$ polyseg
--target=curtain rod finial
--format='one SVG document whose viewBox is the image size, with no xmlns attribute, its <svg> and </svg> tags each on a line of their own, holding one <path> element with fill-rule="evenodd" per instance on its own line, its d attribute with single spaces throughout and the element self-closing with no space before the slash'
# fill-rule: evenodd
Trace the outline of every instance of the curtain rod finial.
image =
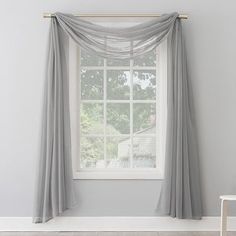
<svg viewBox="0 0 236 236">
<path fill-rule="evenodd" d="M 54 16 L 54 14 L 50 13 L 43 13 L 43 18 L 50 18 Z"/>
</svg>

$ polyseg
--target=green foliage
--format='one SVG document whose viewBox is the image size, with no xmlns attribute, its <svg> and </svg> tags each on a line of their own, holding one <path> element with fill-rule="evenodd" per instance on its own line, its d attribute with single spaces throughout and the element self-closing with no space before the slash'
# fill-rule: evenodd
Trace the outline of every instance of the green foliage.
<svg viewBox="0 0 236 236">
<path fill-rule="evenodd" d="M 145 104 L 137 103 L 139 104 L 134 104 L 133 109 L 134 113 L 133 118 L 134 116 L 133 123 L 133 128 L 134 132 L 137 132 L 153 126 L 155 125 L 155 119 L 156 113 L 155 104 L 149 104 L 143 103 Z"/>
<path fill-rule="evenodd" d="M 83 134 L 101 134 L 103 131 L 103 104 L 99 103 L 85 103 L 81 105 L 81 130 Z"/>
<path fill-rule="evenodd" d="M 81 95 L 82 99 L 91 99 L 89 100 L 102 99 L 103 97 L 103 71 L 101 70 L 82 70 L 81 73 Z"/>
<path fill-rule="evenodd" d="M 142 71 L 134 71 L 134 82 L 135 80 L 133 87 L 134 95 L 134 99 L 141 100 L 155 100 L 156 92 L 156 80 L 155 71 L 151 70 L 146 71 L 144 70 Z"/>
<path fill-rule="evenodd" d="M 107 104 L 107 124 L 111 125 L 116 130 L 120 133 L 122 134 L 126 134 L 130 133 L 130 105 L 128 104 L 114 103 L 116 104 L 111 103 L 113 104 Z"/>
<path fill-rule="evenodd" d="M 104 129 L 103 122 L 103 105 L 98 103 L 89 104 L 86 103 L 81 105 L 81 126 L 82 134 L 103 134 Z M 96 162 L 103 159 L 104 148 L 104 139 L 95 137 L 83 137 L 81 141 L 81 159 L 85 166 L 94 167 L 96 166 Z M 111 142 L 107 147 L 112 156 L 117 155 L 117 143 Z M 116 135 L 120 133 L 112 126 L 108 124 L 107 129 L 108 133 Z"/>
<path fill-rule="evenodd" d="M 108 138 L 107 141 L 107 154 L 110 160 L 111 159 L 117 159 L 118 155 L 117 156 L 118 152 L 118 148 L 119 140 L 118 138 Z"/>
<path fill-rule="evenodd" d="M 81 158 L 82 162 L 84 162 L 85 167 L 95 167 L 97 161 L 103 159 L 103 138 L 96 138 L 86 137 L 82 137 L 81 144 Z"/>
<path fill-rule="evenodd" d="M 107 75 L 107 95 L 108 99 L 115 100 L 117 99 L 122 100 L 129 99 L 130 93 L 130 86 L 128 85 L 128 81 L 130 77 L 130 75 L 129 71 L 112 70 L 108 70 Z"/>
</svg>

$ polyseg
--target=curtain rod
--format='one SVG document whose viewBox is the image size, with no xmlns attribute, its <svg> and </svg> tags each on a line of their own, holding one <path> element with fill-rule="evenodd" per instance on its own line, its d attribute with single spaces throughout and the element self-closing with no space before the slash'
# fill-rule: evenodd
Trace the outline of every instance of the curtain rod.
<svg viewBox="0 0 236 236">
<path fill-rule="evenodd" d="M 87 14 L 74 14 L 74 16 L 79 17 L 160 17 L 161 15 L 162 14 L 157 14 L 153 13 L 149 14 L 93 14 L 89 13 Z M 50 18 L 54 17 L 54 14 L 50 13 L 43 13 L 43 17 L 46 18 Z M 179 14 L 179 16 L 178 17 L 182 19 L 188 19 L 188 15 L 186 14 Z"/>
</svg>

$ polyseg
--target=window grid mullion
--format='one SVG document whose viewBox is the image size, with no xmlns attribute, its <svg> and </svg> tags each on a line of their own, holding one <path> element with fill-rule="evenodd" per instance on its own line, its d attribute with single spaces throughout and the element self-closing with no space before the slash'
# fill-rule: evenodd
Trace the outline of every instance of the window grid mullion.
<svg viewBox="0 0 236 236">
<path fill-rule="evenodd" d="M 81 50 L 79 47 L 77 52 L 79 55 L 79 62 L 78 60 L 79 65 L 78 72 L 77 70 L 78 74 L 79 81 L 78 84 L 79 84 L 78 89 L 78 96 L 77 94 L 79 101 L 79 112 L 76 114 L 78 114 L 79 124 L 79 128 L 78 132 L 80 139 L 79 137 L 79 142 L 76 144 L 80 147 L 78 147 L 78 153 L 79 157 L 78 166 L 76 167 L 81 168 L 81 139 L 82 135 L 81 128 L 81 107 L 82 103 L 81 88 L 82 84 L 81 86 L 81 66 L 80 68 L 81 60 Z"/>
<path fill-rule="evenodd" d="M 104 62 L 104 82 L 103 80 L 104 86 L 103 90 L 104 96 L 104 107 L 103 105 L 104 109 L 103 109 L 104 111 L 104 143 L 103 141 L 104 145 L 104 156 L 105 168 L 107 168 L 107 139 L 106 135 L 107 119 L 107 60 L 105 57 Z M 105 44 L 106 46 L 107 42 L 105 39 Z"/>
<path fill-rule="evenodd" d="M 119 134 L 117 135 L 113 134 L 109 135 L 111 134 L 106 134 L 106 137 L 112 137 L 110 138 L 114 137 L 118 137 L 122 138 L 121 137 L 125 138 L 129 138 L 131 136 L 128 134 Z M 94 137 L 99 137 L 103 138 L 105 136 L 102 134 L 82 134 L 81 137 L 91 137 L 96 138 Z M 156 136 L 155 132 L 154 134 L 142 134 L 140 135 L 139 133 L 139 137 L 149 137 L 147 138 L 152 137 L 156 137 Z"/>
<path fill-rule="evenodd" d="M 130 142 L 131 140 L 130 147 L 131 147 L 130 150 L 130 168 L 133 168 L 133 68 L 134 62 L 132 58 L 130 61 L 130 80 L 131 78 L 130 83 Z M 133 47 L 133 42 L 131 42 L 131 50 Z"/>
<path fill-rule="evenodd" d="M 157 113 L 160 117 L 160 82 L 161 84 L 160 77 L 160 65 L 159 50 L 160 49 L 156 48 L 156 112 L 155 116 L 156 128 L 156 136 L 155 140 L 156 144 L 159 144 L 156 147 L 156 159 L 155 161 L 156 165 L 157 168 L 158 164 L 158 160 L 160 147 L 159 143 L 160 127 L 160 123 L 157 119 Z"/>
<path fill-rule="evenodd" d="M 107 103 L 130 103 L 131 99 L 127 100 L 110 100 L 106 99 Z M 135 103 L 156 103 L 156 99 L 154 100 L 132 100 L 134 104 Z M 102 103 L 104 102 L 104 98 L 103 100 L 82 100 L 82 103 Z"/>
<path fill-rule="evenodd" d="M 102 70 L 104 69 L 104 65 L 102 66 L 80 66 L 81 70 Z M 107 64 L 107 69 L 110 70 L 130 70 L 130 66 L 108 66 Z M 156 67 L 150 66 L 133 66 L 133 69 L 136 70 L 156 70 Z"/>
</svg>

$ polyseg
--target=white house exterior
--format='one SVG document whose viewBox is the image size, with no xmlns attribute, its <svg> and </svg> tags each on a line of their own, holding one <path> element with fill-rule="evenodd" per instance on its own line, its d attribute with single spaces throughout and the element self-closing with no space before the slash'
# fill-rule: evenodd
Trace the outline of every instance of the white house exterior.
<svg viewBox="0 0 236 236">
<path fill-rule="evenodd" d="M 133 163 L 134 167 L 140 167 L 138 166 L 147 167 L 155 167 L 156 151 L 156 141 L 155 137 L 145 137 L 141 135 L 146 135 L 155 133 L 155 131 L 156 127 L 154 126 L 149 128 L 148 128 L 137 133 L 136 134 L 133 139 L 133 154 L 134 158 L 133 159 Z M 122 159 L 127 159 L 128 156 L 129 158 L 130 152 L 130 148 L 131 142 L 130 138 L 126 138 L 128 139 L 121 140 L 119 144 L 118 145 L 118 160 L 122 161 Z"/>
</svg>

